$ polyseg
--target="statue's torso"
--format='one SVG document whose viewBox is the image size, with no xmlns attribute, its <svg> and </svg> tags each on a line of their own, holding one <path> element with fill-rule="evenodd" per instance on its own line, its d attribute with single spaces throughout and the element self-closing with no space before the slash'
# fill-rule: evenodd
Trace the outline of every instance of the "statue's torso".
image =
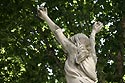
<svg viewBox="0 0 125 83">
<path fill-rule="evenodd" d="M 79 64 L 76 63 L 76 58 L 79 54 L 78 51 L 80 52 L 84 51 L 78 47 L 73 43 L 66 38 L 62 32 L 61 29 L 57 29 L 55 32 L 56 39 L 57 39 L 60 44 L 61 44 L 64 49 L 64 52 L 68 53 L 68 57 L 65 63 L 65 67 L 66 77 L 67 83 L 95 83 L 94 81 L 97 79 L 96 72 L 95 68 L 96 64 L 93 59 L 92 57 L 93 53 L 92 55 L 90 54 L 92 56 L 85 57 L 84 60 L 80 61 L 81 60 L 78 60 Z M 81 59 L 80 57 L 86 56 L 86 53 L 82 53 L 84 54 L 81 54 L 79 58 Z M 90 51 L 87 52 L 90 53 Z"/>
<path fill-rule="evenodd" d="M 79 64 L 76 64 L 75 59 L 77 55 L 76 51 L 74 51 L 74 53 L 69 54 L 69 55 L 65 63 L 65 67 L 66 77 L 67 83 L 95 83 L 92 79 L 96 80 L 97 78 L 95 67 L 96 65 L 94 62 L 92 57 L 91 56 L 86 58 L 86 59 Z M 90 77 L 93 79 L 88 78 Z"/>
</svg>

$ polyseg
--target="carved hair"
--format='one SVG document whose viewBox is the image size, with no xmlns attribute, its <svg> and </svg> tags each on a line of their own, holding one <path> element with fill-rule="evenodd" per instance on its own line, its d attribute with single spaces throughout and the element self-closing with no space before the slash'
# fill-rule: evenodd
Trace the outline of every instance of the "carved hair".
<svg viewBox="0 0 125 83">
<path fill-rule="evenodd" d="M 82 44 L 82 45 L 87 46 L 91 45 L 90 44 L 90 41 L 88 37 L 84 34 L 83 33 L 79 33 L 75 35 L 71 37 L 70 36 L 70 41 L 78 47 L 78 46 Z"/>
</svg>

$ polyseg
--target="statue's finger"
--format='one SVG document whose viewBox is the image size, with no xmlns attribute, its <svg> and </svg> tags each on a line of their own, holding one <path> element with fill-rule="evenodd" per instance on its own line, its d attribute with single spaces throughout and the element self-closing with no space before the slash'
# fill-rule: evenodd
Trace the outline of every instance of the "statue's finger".
<svg viewBox="0 0 125 83">
<path fill-rule="evenodd" d="M 40 7 L 38 6 L 40 5 L 37 5 L 37 9 L 38 11 Z"/>
<path fill-rule="evenodd" d="M 39 9 L 43 11 L 44 11 L 44 7 L 42 5 Z"/>
<path fill-rule="evenodd" d="M 41 12 L 41 10 L 37 10 L 38 15 L 40 16 Z"/>
<path fill-rule="evenodd" d="M 47 8 L 45 8 L 45 11 L 47 11 Z"/>
</svg>

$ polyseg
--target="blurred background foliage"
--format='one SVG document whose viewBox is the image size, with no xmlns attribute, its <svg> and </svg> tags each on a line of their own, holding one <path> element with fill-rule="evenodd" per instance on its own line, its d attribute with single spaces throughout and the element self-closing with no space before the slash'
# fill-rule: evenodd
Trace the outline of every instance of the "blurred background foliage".
<svg viewBox="0 0 125 83">
<path fill-rule="evenodd" d="M 57 83 L 66 83 L 64 75 L 65 75 L 63 68 L 65 63 L 66 57 L 61 47 L 57 42 L 45 22 L 37 17 L 37 11 L 36 7 L 42 3 L 46 1 L 46 6 L 48 9 L 48 13 L 51 19 L 58 25 L 65 30 L 64 34 L 69 37 L 77 33 L 85 33 L 88 37 L 91 32 L 93 21 L 99 21 L 103 22 L 105 26 L 101 32 L 96 36 L 96 48 L 98 59 L 97 70 L 99 83 L 121 83 L 125 82 L 125 0 L 0 0 L 0 83 Z"/>
</svg>

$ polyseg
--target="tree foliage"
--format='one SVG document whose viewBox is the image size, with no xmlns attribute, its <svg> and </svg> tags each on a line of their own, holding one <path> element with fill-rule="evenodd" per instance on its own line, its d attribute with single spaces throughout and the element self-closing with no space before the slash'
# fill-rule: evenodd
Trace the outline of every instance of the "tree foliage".
<svg viewBox="0 0 125 83">
<path fill-rule="evenodd" d="M 49 29 L 46 23 L 38 18 L 37 15 L 36 6 L 41 3 L 46 2 L 46 6 L 48 9 L 48 13 L 50 17 L 55 23 L 65 30 L 64 34 L 69 37 L 77 33 L 84 33 L 88 35 L 90 34 L 94 20 L 100 21 L 104 23 L 104 27 L 102 31 L 97 35 L 96 40 L 96 48 L 98 59 L 97 70 L 99 83 L 123 83 L 125 80 L 125 23 L 125 0 L 34 0 L 1 0 L 0 7 L 0 64 L 0 82 L 3 83 L 24 83 L 22 82 L 29 83 L 66 83 L 64 75 L 65 75 L 63 68 L 66 57 L 60 46 L 55 39 L 53 33 Z"/>
</svg>

